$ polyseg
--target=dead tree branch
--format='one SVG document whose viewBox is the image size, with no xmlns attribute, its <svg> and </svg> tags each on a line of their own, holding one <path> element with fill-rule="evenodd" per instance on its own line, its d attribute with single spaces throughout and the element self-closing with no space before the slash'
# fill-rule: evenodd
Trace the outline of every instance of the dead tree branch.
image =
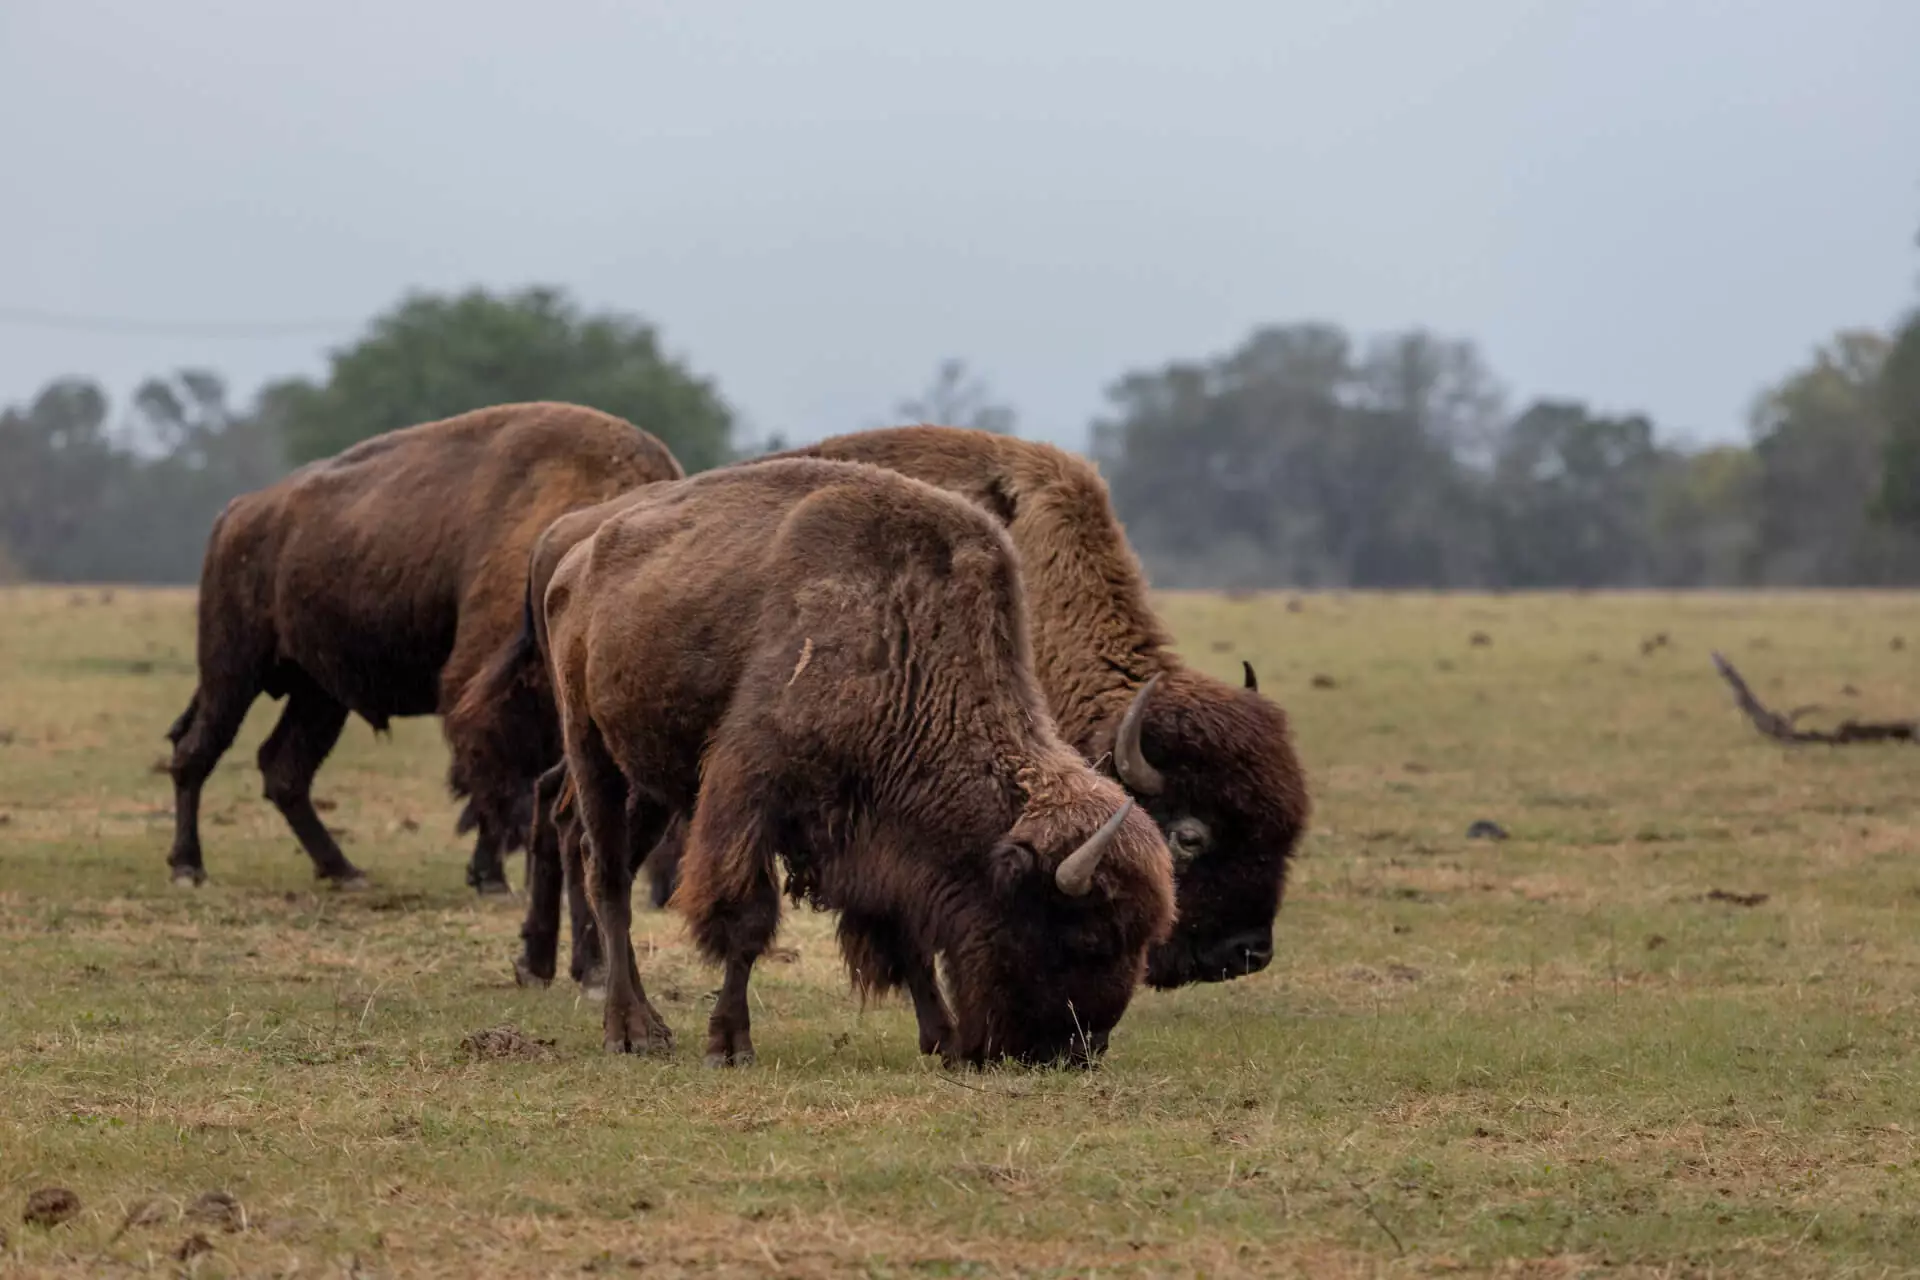
<svg viewBox="0 0 1920 1280">
<path fill-rule="evenodd" d="M 1737 706 L 1764 736 L 1784 743 L 1838 745 L 1865 742 L 1920 741 L 1920 724 L 1913 721 L 1869 721 L 1845 720 L 1833 730 L 1810 730 L 1797 727 L 1798 719 L 1817 707 L 1802 707 L 1784 715 L 1769 709 L 1760 702 L 1734 667 L 1716 651 L 1711 657 L 1716 669 L 1732 690 Z"/>
</svg>

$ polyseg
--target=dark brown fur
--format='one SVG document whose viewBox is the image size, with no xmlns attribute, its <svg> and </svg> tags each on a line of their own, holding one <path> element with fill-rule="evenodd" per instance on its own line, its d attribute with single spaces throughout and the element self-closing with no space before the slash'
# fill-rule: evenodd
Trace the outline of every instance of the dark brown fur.
<svg viewBox="0 0 1920 1280">
<path fill-rule="evenodd" d="M 322 877 L 345 883 L 363 879 L 321 823 L 310 799 L 311 780 L 352 713 L 383 731 L 391 718 L 441 712 L 521 625 L 527 555 L 536 536 L 562 512 L 644 484 L 685 474 L 661 442 L 619 418 L 567 403 L 530 403 L 494 407 L 377 436 L 228 504 L 211 532 L 199 594 L 198 687 L 171 731 L 177 827 L 169 861 L 176 881 L 205 881 L 198 829 L 199 790 L 260 693 L 288 701 L 259 758 L 267 796 L 281 810 Z M 455 793 L 469 799 L 460 826 L 480 828 L 469 877 L 477 886 L 505 888 L 499 860 L 525 833 L 532 781 L 521 752 L 501 752 L 488 739 L 470 739 L 449 728 Z M 490 726 L 495 733 L 557 743 L 550 697 L 542 683 L 509 691 Z"/>
<path fill-rule="evenodd" d="M 709 1027 L 709 1063 L 751 1061 L 746 979 L 779 922 L 776 861 L 785 865 L 788 895 L 840 913 L 839 936 L 856 985 L 870 991 L 907 987 L 920 1014 L 923 1047 L 956 1061 L 1087 1059 L 1099 1052 L 1174 918 L 1169 857 L 1157 830 L 1137 812 L 1122 822 L 1084 898 L 1055 886 L 1055 868 L 1125 802 L 1123 789 L 1094 772 L 1058 737 L 1035 680 L 1019 571 L 1004 532 L 972 505 L 875 467 L 799 460 L 728 469 L 644 491 L 559 560 L 543 593 L 545 636 L 575 804 L 589 839 L 596 914 L 607 950 L 606 1044 L 615 1051 L 667 1047 L 672 1036 L 646 999 L 628 941 L 632 871 L 677 812 L 691 814 L 675 901 L 704 951 L 727 967 Z M 944 961 L 954 1002 L 950 1018 L 932 978 L 935 955 Z"/>
</svg>

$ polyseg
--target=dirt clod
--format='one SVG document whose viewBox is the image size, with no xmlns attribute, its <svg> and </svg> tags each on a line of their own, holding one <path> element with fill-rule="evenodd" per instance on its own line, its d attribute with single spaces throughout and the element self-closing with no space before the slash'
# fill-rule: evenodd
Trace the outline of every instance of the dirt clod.
<svg viewBox="0 0 1920 1280">
<path fill-rule="evenodd" d="M 463 1041 L 463 1047 L 470 1056 L 480 1060 L 539 1060 L 553 1056 L 554 1040 L 529 1037 L 510 1023 L 470 1033 Z"/>
<path fill-rule="evenodd" d="M 158 1225 L 167 1220 L 170 1215 L 168 1204 L 160 1199 L 149 1198 L 137 1201 L 129 1207 L 122 1223 L 115 1235 L 116 1239 L 130 1230 Z"/>
<path fill-rule="evenodd" d="M 1770 895 L 1764 892 L 1740 893 L 1714 888 L 1704 895 L 1703 900 L 1721 902 L 1743 907 L 1753 907 L 1763 904 L 1769 899 Z"/>
<path fill-rule="evenodd" d="M 1333 677 L 1323 674 L 1316 674 L 1311 679 L 1310 683 L 1313 688 L 1320 689 L 1333 689 L 1338 687 L 1337 681 Z"/>
<path fill-rule="evenodd" d="M 63 1187 L 49 1187 L 34 1191 L 27 1197 L 22 1219 L 26 1225 L 47 1228 L 51 1228 L 72 1219 L 81 1211 L 81 1200 L 75 1192 Z"/>
<path fill-rule="evenodd" d="M 1469 638 L 1469 644 L 1473 647 L 1490 647 L 1493 639 L 1484 631 L 1474 631 Z"/>
<path fill-rule="evenodd" d="M 1482 839 L 1500 841 L 1510 838 L 1507 830 L 1498 823 L 1490 820 L 1482 819 L 1472 823 L 1467 830 L 1466 835 L 1468 839 Z"/>
<path fill-rule="evenodd" d="M 187 1208 L 185 1216 L 190 1220 L 213 1226 L 230 1233 L 245 1229 L 247 1220 L 244 1208 L 234 1196 L 225 1191 L 215 1190 L 202 1194 Z"/>
<path fill-rule="evenodd" d="M 1647 950 L 1651 951 L 1660 949 L 1666 945 L 1668 940 L 1665 936 L 1657 933 L 1648 937 L 1645 944 Z"/>
<path fill-rule="evenodd" d="M 213 1251 L 213 1246 L 204 1234 L 196 1232 L 185 1239 L 173 1250 L 171 1255 L 176 1261 L 185 1262 Z"/>
</svg>

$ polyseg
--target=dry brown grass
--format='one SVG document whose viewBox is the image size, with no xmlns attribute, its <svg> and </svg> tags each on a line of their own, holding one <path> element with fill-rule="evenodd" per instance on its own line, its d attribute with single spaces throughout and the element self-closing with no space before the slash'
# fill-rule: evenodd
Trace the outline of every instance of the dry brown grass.
<svg viewBox="0 0 1920 1280">
<path fill-rule="evenodd" d="M 508 974 L 518 909 L 465 891 L 436 728 L 410 721 L 385 743 L 354 725 L 318 787 L 376 889 L 358 896 L 318 892 L 250 762 L 276 708 L 263 704 L 207 792 L 208 888 L 188 894 L 165 883 L 170 789 L 153 767 L 192 681 L 188 592 L 0 590 L 0 1224 L 9 1234 L 0 1265 L 20 1273 L 869 1275 L 1883 1275 L 1919 1273 L 1920 883 L 1912 748 L 1783 749 L 1740 721 L 1706 657 L 1725 650 L 1770 703 L 1826 703 L 1834 717 L 1920 713 L 1920 673 L 1890 641 L 1920 639 L 1920 599 L 1901 595 L 1443 597 L 1174 595 L 1162 603 L 1195 661 L 1232 679 L 1243 655 L 1294 714 L 1319 803 L 1269 972 L 1237 984 L 1138 999 L 1098 1073 L 1011 1072 L 948 1078 L 918 1057 L 910 1012 L 849 997 L 825 918 L 795 914 L 781 939 L 798 953 L 755 978 L 757 1068 L 735 1074 L 601 1056 L 596 1012 L 565 991 L 519 992 Z M 667 916 L 642 913 L 649 987 L 684 1040 L 698 1031 L 715 980 Z M 49 1229 L 19 1221 L 29 1191 L 57 1184 L 80 1193 L 79 1216 Z M 207 1191 L 231 1192 L 245 1220 L 186 1216 Z M 467 1037 L 505 1024 L 533 1049 L 475 1050 Z M 1466 840 L 1477 819 L 1498 821 L 1510 840 Z M 1750 908 L 1708 895 L 1767 894 Z"/>
</svg>

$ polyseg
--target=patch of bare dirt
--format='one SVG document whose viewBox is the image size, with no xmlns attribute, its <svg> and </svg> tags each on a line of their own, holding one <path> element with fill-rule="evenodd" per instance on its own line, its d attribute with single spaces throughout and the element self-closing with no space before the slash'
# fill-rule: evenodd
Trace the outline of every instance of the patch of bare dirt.
<svg viewBox="0 0 1920 1280">
<path fill-rule="evenodd" d="M 548 1039 L 539 1039 L 528 1036 L 510 1023 L 470 1033 L 462 1042 L 463 1049 L 472 1057 L 478 1060 L 542 1060 L 553 1056 L 555 1041 Z"/>
</svg>

